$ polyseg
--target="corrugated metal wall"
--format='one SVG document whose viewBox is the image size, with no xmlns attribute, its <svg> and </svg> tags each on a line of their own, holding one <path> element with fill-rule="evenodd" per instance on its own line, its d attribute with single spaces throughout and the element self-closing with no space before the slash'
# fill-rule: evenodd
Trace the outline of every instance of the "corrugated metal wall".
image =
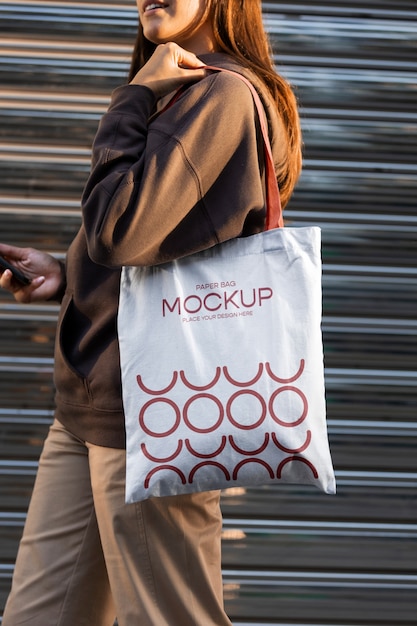
<svg viewBox="0 0 417 626">
<path fill-rule="evenodd" d="M 265 18 L 281 69 L 296 87 L 302 109 L 305 146 L 305 171 L 285 217 L 296 225 L 315 223 L 323 228 L 324 280 L 324 329 L 329 429 L 338 482 L 338 495 L 334 498 L 306 488 L 240 489 L 223 494 L 225 601 L 235 625 L 411 626 L 417 624 L 417 403 L 416 394 L 417 372 L 417 200 L 417 8 L 415 0 L 349 0 L 294 2 L 264 2 Z M 108 1 L 18 1 L 0 3 L 0 240 L 23 245 L 33 245 L 62 256 L 79 224 L 79 197 L 89 170 L 90 144 L 112 88 L 125 80 L 136 21 L 134 2 L 119 4 Z M 41 446 L 53 411 L 52 348 L 57 308 L 53 305 L 17 306 L 6 293 L 0 293 L 0 612 L 5 601 Z"/>
</svg>

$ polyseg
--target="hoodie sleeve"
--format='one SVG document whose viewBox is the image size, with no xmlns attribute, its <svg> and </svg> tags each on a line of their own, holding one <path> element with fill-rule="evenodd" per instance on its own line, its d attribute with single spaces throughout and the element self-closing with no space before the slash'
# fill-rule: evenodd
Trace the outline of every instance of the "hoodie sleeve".
<svg viewBox="0 0 417 626">
<path fill-rule="evenodd" d="M 252 97 L 247 87 L 236 77 L 219 73 L 209 76 L 187 89 L 173 106 L 161 115 L 149 121 L 155 102 L 154 94 L 144 86 L 125 85 L 114 92 L 108 112 L 102 118 L 93 147 L 92 168 L 82 199 L 83 216 L 90 258 L 97 263 L 112 267 L 127 265 L 154 265 L 175 259 L 212 246 L 222 241 L 244 234 L 250 222 L 250 232 L 261 230 L 263 225 L 264 206 L 260 159 L 258 148 L 259 132 Z"/>
</svg>

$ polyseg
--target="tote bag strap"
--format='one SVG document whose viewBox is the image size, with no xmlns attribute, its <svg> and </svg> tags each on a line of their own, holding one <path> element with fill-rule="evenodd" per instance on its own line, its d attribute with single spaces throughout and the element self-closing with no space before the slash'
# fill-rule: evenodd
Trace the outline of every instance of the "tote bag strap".
<svg viewBox="0 0 417 626">
<path fill-rule="evenodd" d="M 278 185 L 276 177 L 274 163 L 264 108 L 258 93 L 253 85 L 249 80 L 239 73 L 234 71 L 214 66 L 204 66 L 205 70 L 221 71 L 235 76 L 244 82 L 251 91 L 258 114 L 263 138 L 265 169 L 266 207 L 266 218 L 265 229 L 268 230 L 284 226 L 280 196 Z"/>
<path fill-rule="evenodd" d="M 214 66 L 202 66 L 202 69 L 219 72 L 223 72 L 234 75 L 247 85 L 252 94 L 258 114 L 263 140 L 265 168 L 266 211 L 266 215 L 265 230 L 270 230 L 276 228 L 282 228 L 284 225 L 279 190 L 275 172 L 274 162 L 269 137 L 266 117 L 263 105 L 257 91 L 251 82 L 239 73 L 231 70 Z M 162 113 L 172 106 L 186 88 L 186 85 L 179 89 L 168 103 L 158 114 Z"/>
</svg>

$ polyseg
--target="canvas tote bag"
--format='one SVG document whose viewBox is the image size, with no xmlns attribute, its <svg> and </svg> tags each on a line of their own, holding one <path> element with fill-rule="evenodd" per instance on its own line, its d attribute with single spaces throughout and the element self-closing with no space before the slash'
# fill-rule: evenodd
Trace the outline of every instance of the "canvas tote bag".
<svg viewBox="0 0 417 626">
<path fill-rule="evenodd" d="M 262 104 L 252 85 L 241 76 L 232 72 L 249 85 L 258 109 L 264 140 L 266 170 L 267 230 L 262 233 L 229 241 L 185 258 L 154 267 L 124 267 L 122 271 L 118 325 L 127 444 L 126 499 L 128 503 L 154 497 L 241 486 L 288 483 L 313 484 L 328 493 L 335 493 L 335 481 L 327 435 L 321 321 L 321 236 L 318 227 L 283 228 L 281 207 Z"/>
</svg>

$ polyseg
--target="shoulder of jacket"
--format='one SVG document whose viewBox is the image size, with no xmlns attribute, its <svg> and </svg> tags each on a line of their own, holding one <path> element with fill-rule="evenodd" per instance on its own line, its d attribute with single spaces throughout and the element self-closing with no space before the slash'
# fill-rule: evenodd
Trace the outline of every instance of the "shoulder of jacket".
<svg viewBox="0 0 417 626">
<path fill-rule="evenodd" d="M 190 117 L 197 117 L 204 111 L 218 116 L 221 111 L 222 117 L 237 114 L 241 116 L 253 114 L 253 100 L 249 87 L 238 77 L 225 72 L 209 72 L 206 77 L 185 88 L 172 107 L 168 107 L 166 114 L 157 117 L 157 126 L 174 122 L 175 123 Z"/>
<path fill-rule="evenodd" d="M 229 92 L 227 91 L 233 90 L 233 92 L 238 92 L 243 94 L 247 92 L 250 96 L 250 91 L 248 87 L 240 77 L 241 76 L 247 80 L 254 84 L 251 76 L 246 73 L 234 70 L 223 68 L 219 68 L 219 70 L 208 70 L 208 75 L 205 80 L 211 81 L 219 90 Z"/>
<path fill-rule="evenodd" d="M 196 95 L 200 91 L 200 105 L 205 107 L 210 101 L 211 107 L 219 106 L 233 111 L 238 110 L 243 114 L 244 111 L 253 111 L 253 98 L 249 87 L 239 77 L 229 72 L 221 71 L 210 72 L 206 78 L 201 81 L 199 85 L 196 85 Z"/>
</svg>

